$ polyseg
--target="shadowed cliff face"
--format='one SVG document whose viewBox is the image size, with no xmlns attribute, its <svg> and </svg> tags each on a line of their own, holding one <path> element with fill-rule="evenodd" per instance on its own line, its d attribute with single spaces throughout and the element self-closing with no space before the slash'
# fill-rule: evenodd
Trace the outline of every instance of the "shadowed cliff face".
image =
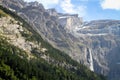
<svg viewBox="0 0 120 80">
<path fill-rule="evenodd" d="M 83 25 L 83 27 L 80 27 L 76 33 L 79 37 L 79 38 L 83 38 L 83 40 L 82 40 L 84 44 L 88 47 L 88 50 L 91 50 L 93 61 L 94 71 L 100 73 L 104 74 L 105 75 L 110 77 L 108 78 L 112 80 L 117 79 L 119 79 L 118 75 L 119 76 L 120 76 L 119 74 L 119 70 L 118 66 L 120 67 L 119 63 L 120 59 L 119 57 L 120 57 L 120 28 L 120 21 L 110 20 L 101 20 L 97 21 L 92 21 L 88 23 Z"/>
<path fill-rule="evenodd" d="M 114 20 L 98 20 L 85 23 L 83 23 L 82 18 L 80 18 L 76 15 L 65 14 L 59 13 L 53 9 L 46 10 L 42 5 L 36 2 L 28 3 L 22 2 L 22 4 L 21 3 L 20 1 L 16 1 L 16 4 L 11 1 L 15 1 L 14 0 L 8 1 L 9 0 L 3 0 L 4 7 L 5 6 L 16 11 L 18 14 L 31 24 L 36 31 L 47 41 L 55 47 L 65 52 L 75 60 L 87 66 L 93 71 L 109 76 L 110 79 L 112 80 L 116 79 L 118 80 L 120 75 L 120 68 L 119 70 L 120 64 L 119 66 L 120 60 L 120 21 Z M 20 6 L 22 5 L 22 9 Z"/>
</svg>

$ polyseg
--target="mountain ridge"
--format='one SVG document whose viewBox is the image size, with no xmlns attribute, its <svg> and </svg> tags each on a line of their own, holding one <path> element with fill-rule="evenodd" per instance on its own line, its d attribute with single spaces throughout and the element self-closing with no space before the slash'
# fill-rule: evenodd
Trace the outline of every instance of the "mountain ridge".
<svg viewBox="0 0 120 80">
<path fill-rule="evenodd" d="M 69 80 L 74 79 L 72 80 L 77 80 L 81 79 L 86 80 L 96 79 L 98 80 L 105 79 L 101 77 L 103 76 L 98 76 L 92 72 L 90 71 L 84 66 L 74 61 L 68 56 L 62 52 L 54 48 L 42 39 L 40 35 L 33 30 L 31 26 L 27 23 L 20 17 L 18 16 L 14 13 L 1 6 L 0 5 L 0 10 L 2 10 L 2 12 L 0 14 L 0 56 L 0 79 L 11 80 L 27 80 L 25 79 L 34 80 L 65 80 L 63 79 Z M 7 15 L 5 17 L 3 14 L 3 13 Z M 22 40 L 22 45 L 21 43 Z M 54 78 L 53 76 L 54 74 Z"/>
<path fill-rule="evenodd" d="M 42 38 L 48 42 L 53 46 L 58 49 L 65 52 L 66 53 L 73 59 L 80 63 L 85 65 L 89 68 L 94 69 L 94 71 L 98 73 L 102 73 L 104 75 L 109 76 L 109 79 L 114 80 L 114 78 L 116 78 L 116 75 L 119 75 L 119 68 L 114 69 L 115 66 L 118 66 L 114 64 L 110 64 L 113 62 L 111 59 L 111 57 L 114 59 L 114 63 L 116 63 L 120 60 L 115 58 L 118 57 L 119 57 L 119 34 L 119 21 L 115 22 L 110 20 L 110 22 L 104 23 L 107 20 L 100 20 L 103 22 L 99 23 L 100 21 L 85 22 L 84 23 L 82 19 L 80 19 L 81 23 L 76 15 L 75 18 L 71 18 L 69 17 L 66 19 L 66 14 L 62 14 L 58 13 L 53 9 L 53 12 L 50 12 L 50 13 L 42 7 L 32 6 L 26 6 L 23 8 L 16 9 L 16 7 L 11 7 L 15 4 L 11 5 L 8 3 L 10 5 L 4 5 L 7 7 L 16 10 L 16 14 L 17 13 L 29 23 L 32 25 L 33 25 L 33 29 L 37 31 L 42 37 Z M 57 15 L 63 15 L 63 17 L 62 18 Z M 120 78 L 118 77 L 117 77 L 118 80 Z M 70 16 L 68 13 L 67 15 Z M 113 75 L 111 74 L 116 73 Z M 61 18 L 62 20 L 59 19 Z"/>
</svg>

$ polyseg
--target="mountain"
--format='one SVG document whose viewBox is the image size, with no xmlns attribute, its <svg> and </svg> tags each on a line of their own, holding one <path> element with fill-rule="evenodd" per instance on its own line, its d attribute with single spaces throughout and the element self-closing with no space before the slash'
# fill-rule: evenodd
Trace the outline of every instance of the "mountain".
<svg viewBox="0 0 120 80">
<path fill-rule="evenodd" d="M 7 1 L 9 0 L 3 1 L 2 4 L 5 8 L 6 7 L 11 10 L 16 12 L 29 23 L 30 23 L 31 26 L 32 24 L 33 29 L 37 31 L 42 37 L 43 39 L 47 41 L 55 47 L 63 51 L 64 51 L 70 55 L 73 55 L 70 53 L 73 53 L 73 48 L 74 46 L 70 43 L 73 43 L 73 40 L 70 39 L 73 39 L 77 41 L 77 38 L 73 36 L 73 35 L 69 33 L 69 31 L 66 32 L 66 27 L 65 27 L 60 24 L 62 19 L 58 19 L 62 17 L 62 16 L 64 17 L 68 16 L 72 18 L 73 17 L 75 17 L 77 19 L 76 15 L 74 16 L 75 15 L 66 14 L 58 13 L 53 9 L 45 10 L 43 6 L 41 5 L 43 4 L 39 4 L 37 7 L 36 4 L 38 2 L 31 2 L 26 4 L 23 8 L 19 7 L 19 9 L 16 9 L 16 7 L 20 4 L 15 5 L 11 5 L 10 2 L 13 3 L 12 1 L 14 0 Z M 16 6 L 15 8 L 11 7 L 12 6 Z M 16 3 L 19 3 L 19 1 L 16 1 Z M 67 36 L 67 40 L 66 38 Z M 6 5 L 5 3 L 6 2 Z M 72 29 L 72 26 L 71 27 Z"/>
<path fill-rule="evenodd" d="M 50 44 L 43 40 L 41 36 L 23 19 L 16 14 L 17 13 L 12 12 L 6 8 L 0 6 L 0 49 L 0 80 L 105 80 L 105 78 L 103 76 L 95 74 L 95 73 L 89 70 L 89 69 L 73 60 L 67 55 L 63 52 L 62 52 L 57 49 L 53 48 Z"/>
<path fill-rule="evenodd" d="M 109 79 L 110 80 L 119 80 L 120 73 L 119 64 L 120 58 L 119 60 L 120 54 L 119 56 L 120 48 L 120 43 L 119 45 L 120 39 L 120 21 L 118 20 L 96 20 L 88 22 L 84 22 L 83 19 L 76 14 L 70 15 L 72 14 L 67 14 L 59 13 L 54 9 L 45 9 L 42 4 L 41 4 L 37 2 L 33 2 L 27 3 L 22 0 L 2 0 L 1 3 L 3 6 L 14 12 L 15 12 L 29 23 L 35 31 L 40 34 L 42 38 L 53 46 L 53 47 L 58 49 L 64 52 L 69 55 L 72 59 L 76 60 L 78 63 L 86 65 L 90 70 L 100 74 L 102 74 L 108 77 Z"/>
<path fill-rule="evenodd" d="M 109 80 L 118 80 L 120 79 L 119 76 L 120 76 L 119 74 L 120 70 L 119 65 L 120 57 L 119 59 L 120 55 L 119 53 L 120 51 L 120 43 L 119 45 L 120 41 L 120 21 L 118 20 L 95 20 L 97 21 L 92 21 L 88 23 L 87 23 L 81 28 L 76 32 L 79 37 L 82 38 L 80 37 L 84 38 L 83 43 L 85 43 L 87 45 L 89 52 L 93 53 L 92 54 L 93 61 L 92 59 L 92 61 L 95 73 L 96 72 L 101 73 L 109 77 Z"/>
</svg>

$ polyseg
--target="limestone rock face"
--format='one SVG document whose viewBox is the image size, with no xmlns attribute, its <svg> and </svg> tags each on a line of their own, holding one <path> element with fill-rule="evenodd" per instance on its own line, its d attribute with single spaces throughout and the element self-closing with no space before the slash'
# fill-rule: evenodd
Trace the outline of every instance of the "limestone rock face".
<svg viewBox="0 0 120 80">
<path fill-rule="evenodd" d="M 94 70 L 96 72 L 101 73 L 105 75 L 109 76 L 109 80 L 119 79 L 118 75 L 119 76 L 120 76 L 119 73 L 119 67 L 118 69 L 120 58 L 119 60 L 120 54 L 119 55 L 120 49 L 120 43 L 119 45 L 120 41 L 120 21 L 114 20 L 99 20 L 97 21 L 92 21 L 84 25 L 83 26 L 83 27 L 78 29 L 77 34 L 78 36 L 83 38 L 83 44 L 84 42 L 86 46 L 87 44 L 88 49 L 90 49 L 92 54 Z"/>
<path fill-rule="evenodd" d="M 66 52 L 71 58 L 77 61 L 82 64 L 86 65 L 87 66 L 93 71 L 103 74 L 109 77 L 109 80 L 118 80 L 120 75 L 120 64 L 119 66 L 120 60 L 120 21 L 118 20 L 97 20 L 89 22 L 83 22 L 82 18 L 78 17 L 77 13 L 76 15 L 57 13 L 58 12 L 54 9 L 47 9 L 47 10 L 42 6 L 43 5 L 36 2 L 29 3 L 23 2 L 19 1 L 21 0 L 3 0 L 2 5 L 4 5 L 6 7 L 16 11 L 17 13 L 29 23 L 33 26 L 34 30 L 35 30 L 41 35 L 43 39 L 47 41 L 55 47 L 62 51 Z M 19 6 L 15 4 L 19 2 Z"/>
</svg>

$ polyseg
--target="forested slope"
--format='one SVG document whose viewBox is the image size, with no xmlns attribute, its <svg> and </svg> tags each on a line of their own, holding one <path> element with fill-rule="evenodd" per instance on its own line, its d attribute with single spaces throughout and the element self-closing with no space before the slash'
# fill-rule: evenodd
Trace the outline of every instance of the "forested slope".
<svg viewBox="0 0 120 80">
<path fill-rule="evenodd" d="M 104 80 L 106 79 L 102 76 L 98 75 L 93 72 L 92 72 L 84 66 L 71 59 L 69 56 L 58 50 L 54 48 L 49 44 L 43 40 L 39 34 L 35 32 L 29 24 L 24 21 L 21 17 L 17 16 L 17 14 L 12 12 L 5 8 L 1 6 L 0 7 L 0 19 L 1 23 L 0 28 L 0 80 Z M 21 41 L 23 42 L 21 45 Z M 9 28 L 10 26 L 10 30 Z"/>
</svg>

